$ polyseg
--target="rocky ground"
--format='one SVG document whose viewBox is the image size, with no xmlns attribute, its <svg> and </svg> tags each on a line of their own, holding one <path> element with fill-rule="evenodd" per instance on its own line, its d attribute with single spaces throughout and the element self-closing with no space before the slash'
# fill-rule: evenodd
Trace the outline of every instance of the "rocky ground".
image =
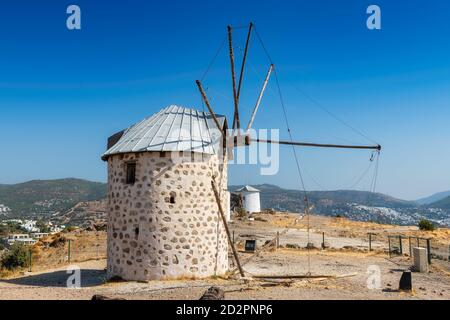
<svg viewBox="0 0 450 320">
<path fill-rule="evenodd" d="M 206 289 L 213 285 L 221 287 L 225 292 L 225 299 L 450 299 L 450 262 L 434 260 L 428 273 L 412 273 L 414 291 L 410 292 L 398 292 L 399 280 L 403 271 L 408 270 L 411 265 L 411 258 L 405 255 L 388 258 L 384 237 L 379 237 L 375 244 L 375 250 L 370 253 L 367 249 L 366 231 L 374 229 L 382 232 L 387 229 L 380 225 L 368 226 L 343 220 L 335 222 L 334 218 L 312 217 L 309 222 L 313 230 L 309 235 L 310 240 L 316 247 L 320 246 L 322 239 L 322 232 L 327 232 L 326 241 L 328 248 L 307 250 L 303 248 L 308 240 L 308 235 L 304 228 L 306 220 L 296 215 L 275 214 L 255 216 L 257 221 L 235 221 L 229 225 L 235 234 L 235 239 L 246 276 L 243 280 L 232 274 L 225 278 L 214 278 L 191 280 L 136 282 L 107 282 L 105 272 L 106 260 L 71 261 L 81 269 L 81 289 L 67 289 L 67 281 L 70 275 L 66 272 L 68 264 L 63 262 L 53 268 L 36 266 L 36 271 L 16 274 L 6 279 L 0 279 L 0 299 L 90 299 L 95 293 L 117 298 L 134 299 L 198 299 Z M 278 230 L 280 234 L 280 248 L 263 250 L 257 255 L 243 252 L 243 243 L 244 239 L 257 239 L 257 247 L 261 249 L 267 241 L 276 236 Z M 92 235 L 78 232 L 78 241 L 89 236 L 89 243 L 94 245 L 95 239 L 103 243 L 105 239 L 99 232 Z M 370 270 L 380 270 L 379 283 L 370 281 Z M 414 230 L 389 227 L 390 232 L 418 232 Z M 299 278 L 309 272 L 314 277 L 308 278 Z M 296 278 L 286 278 L 286 276 L 296 276 Z"/>
</svg>

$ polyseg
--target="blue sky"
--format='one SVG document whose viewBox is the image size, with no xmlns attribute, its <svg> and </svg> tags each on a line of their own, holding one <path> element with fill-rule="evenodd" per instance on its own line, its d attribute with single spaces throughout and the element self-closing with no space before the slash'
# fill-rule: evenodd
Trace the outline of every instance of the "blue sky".
<svg viewBox="0 0 450 320">
<path fill-rule="evenodd" d="M 99 181 L 106 180 L 106 167 L 99 157 L 105 149 L 107 137 L 170 104 L 201 108 L 200 99 L 194 80 L 201 77 L 225 36 L 227 25 L 244 26 L 253 20 L 276 66 L 295 140 L 337 143 L 369 143 L 365 139 L 337 121 L 314 103 L 309 97 L 382 145 L 377 191 L 409 200 L 450 189 L 450 125 L 450 23 L 448 19 L 450 3 L 442 1 L 367 1 L 363 0 L 325 1 L 196 1 L 96 1 L 8 0 L 0 3 L 0 183 L 14 183 L 34 179 L 76 177 Z M 353 185 L 369 164 L 370 151 L 298 149 L 307 189 L 346 189 Z M 291 188 L 299 187 L 291 150 L 282 147 L 280 171 L 276 176 L 260 176 L 258 166 L 230 166 L 230 184 L 272 183 Z M 226 46 L 204 81 L 217 113 L 231 115 L 232 107 L 229 65 Z M 247 120 L 269 63 L 255 36 L 251 45 L 241 104 L 243 118 Z M 288 137 L 274 83 L 272 78 L 254 126 L 258 128 L 279 128 L 282 139 Z M 71 4 L 80 5 L 82 13 L 82 30 L 70 31 L 66 28 L 66 7 Z M 366 8 L 371 4 L 380 5 L 382 14 L 382 30 L 366 29 Z M 239 65 L 246 29 L 235 30 L 236 52 Z M 355 189 L 369 190 L 371 171 Z"/>
</svg>

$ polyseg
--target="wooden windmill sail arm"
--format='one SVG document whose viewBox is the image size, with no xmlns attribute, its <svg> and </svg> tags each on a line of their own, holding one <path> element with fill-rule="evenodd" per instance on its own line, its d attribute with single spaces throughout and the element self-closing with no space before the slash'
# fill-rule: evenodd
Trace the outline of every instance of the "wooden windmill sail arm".
<svg viewBox="0 0 450 320">
<path fill-rule="evenodd" d="M 234 113 L 233 124 L 232 129 L 235 129 L 235 125 L 238 129 L 240 128 L 240 124 L 238 108 L 238 100 L 236 86 L 235 66 L 234 59 L 234 53 L 232 39 L 232 28 L 233 27 L 229 26 L 227 27 L 228 31 L 228 35 L 229 51 L 230 61 L 232 80 L 233 97 L 234 103 Z"/>
<path fill-rule="evenodd" d="M 223 128 L 221 127 L 219 122 L 215 114 L 210 105 L 209 100 L 208 100 L 205 92 L 202 86 L 201 81 L 197 80 L 196 79 L 196 83 L 198 87 L 202 97 L 208 109 L 208 110 L 212 117 L 217 127 L 223 135 Z"/>
<path fill-rule="evenodd" d="M 243 78 L 244 71 L 246 62 L 247 55 L 249 47 L 250 39 L 253 27 L 253 23 L 250 23 L 245 47 L 244 52 L 243 59 L 241 67 L 240 75 L 238 84 L 237 95 L 237 100 L 239 104 L 239 101 L 241 89 Z"/>
<path fill-rule="evenodd" d="M 270 76 L 274 66 L 271 64 L 270 66 L 263 85 L 262 89 L 260 93 L 257 101 L 253 111 L 249 122 L 247 127 L 247 131 L 250 129 L 253 123 L 257 112 L 259 107 L 262 100 L 263 95 L 267 86 Z"/>
<path fill-rule="evenodd" d="M 300 142 L 296 142 L 277 140 L 252 139 L 250 139 L 251 141 L 259 143 L 271 143 L 285 145 L 290 145 L 308 147 L 332 148 L 353 149 L 363 149 L 376 150 L 381 151 L 381 145 L 349 145 L 327 144 L 312 143 Z"/>
</svg>

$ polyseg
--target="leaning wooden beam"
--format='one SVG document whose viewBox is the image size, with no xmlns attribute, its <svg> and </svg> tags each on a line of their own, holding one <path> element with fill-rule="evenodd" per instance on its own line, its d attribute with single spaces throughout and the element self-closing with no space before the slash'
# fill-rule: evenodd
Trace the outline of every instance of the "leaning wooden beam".
<svg viewBox="0 0 450 320">
<path fill-rule="evenodd" d="M 329 275 L 310 275 L 305 274 L 301 275 L 254 275 L 253 278 L 260 279 L 300 279 L 319 278 L 334 278 L 337 276 Z"/>
<path fill-rule="evenodd" d="M 237 95 L 237 100 L 239 104 L 240 93 L 241 91 L 241 87 L 243 79 L 244 70 L 246 62 L 247 55 L 250 41 L 251 34 L 253 27 L 253 23 L 250 23 L 245 47 L 244 52 L 243 60 L 241 68 L 239 80 L 238 84 Z"/>
<path fill-rule="evenodd" d="M 228 32 L 229 52 L 231 68 L 232 80 L 233 97 L 234 101 L 234 116 L 232 129 L 235 129 L 235 125 L 239 130 L 240 128 L 240 123 L 238 109 L 238 101 L 236 87 L 235 65 L 234 62 L 234 55 L 232 39 L 232 30 L 231 26 L 227 26 Z"/>
<path fill-rule="evenodd" d="M 270 65 L 270 66 L 263 85 L 262 89 L 260 93 L 253 111 L 249 122 L 247 127 L 247 131 L 250 129 L 253 123 L 257 112 L 261 102 L 270 77 L 271 73 L 273 69 L 273 64 Z"/>
<path fill-rule="evenodd" d="M 218 207 L 226 232 L 228 241 L 232 249 L 233 254 L 241 276 L 245 278 L 245 275 L 241 265 L 240 262 L 238 255 L 233 243 L 226 219 L 221 203 L 218 191 L 214 180 L 212 180 L 211 183 L 214 194 Z"/>
<path fill-rule="evenodd" d="M 310 275 L 306 274 L 288 275 L 253 275 L 253 278 L 258 279 L 264 278 L 265 279 L 304 279 L 325 278 L 343 278 L 356 276 L 359 273 L 348 273 L 350 274 L 336 275 Z"/>
<path fill-rule="evenodd" d="M 214 112 L 211 107 L 208 99 L 200 81 L 196 79 L 196 83 L 198 87 L 202 97 L 209 111 L 209 112 L 213 118 L 214 121 L 217 127 L 223 135 L 223 131 L 217 118 Z"/>
<path fill-rule="evenodd" d="M 370 146 L 366 145 L 347 145 L 325 144 L 311 143 L 299 142 L 281 141 L 272 140 L 256 139 L 252 139 L 250 140 L 259 143 L 271 143 L 285 145 L 291 145 L 298 146 L 311 147 L 332 148 L 354 149 L 368 149 L 381 151 L 381 145 Z"/>
</svg>

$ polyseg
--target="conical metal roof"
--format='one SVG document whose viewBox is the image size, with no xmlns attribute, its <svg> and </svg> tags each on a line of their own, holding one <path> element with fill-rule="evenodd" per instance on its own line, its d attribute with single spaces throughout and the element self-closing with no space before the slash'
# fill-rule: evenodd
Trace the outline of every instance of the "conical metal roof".
<svg viewBox="0 0 450 320">
<path fill-rule="evenodd" d="M 261 191 L 251 186 L 247 185 L 245 186 L 240 188 L 235 191 L 236 192 L 259 192 Z"/>
<path fill-rule="evenodd" d="M 157 151 L 185 151 L 214 154 L 219 150 L 221 134 L 212 118 L 211 114 L 174 105 L 172 105 L 161 110 L 157 113 L 126 129 L 112 136 L 108 140 L 108 150 L 101 156 L 104 161 L 110 156 L 116 154 Z M 226 126 L 226 120 L 225 116 L 217 115 L 216 116 L 223 130 Z"/>
</svg>

